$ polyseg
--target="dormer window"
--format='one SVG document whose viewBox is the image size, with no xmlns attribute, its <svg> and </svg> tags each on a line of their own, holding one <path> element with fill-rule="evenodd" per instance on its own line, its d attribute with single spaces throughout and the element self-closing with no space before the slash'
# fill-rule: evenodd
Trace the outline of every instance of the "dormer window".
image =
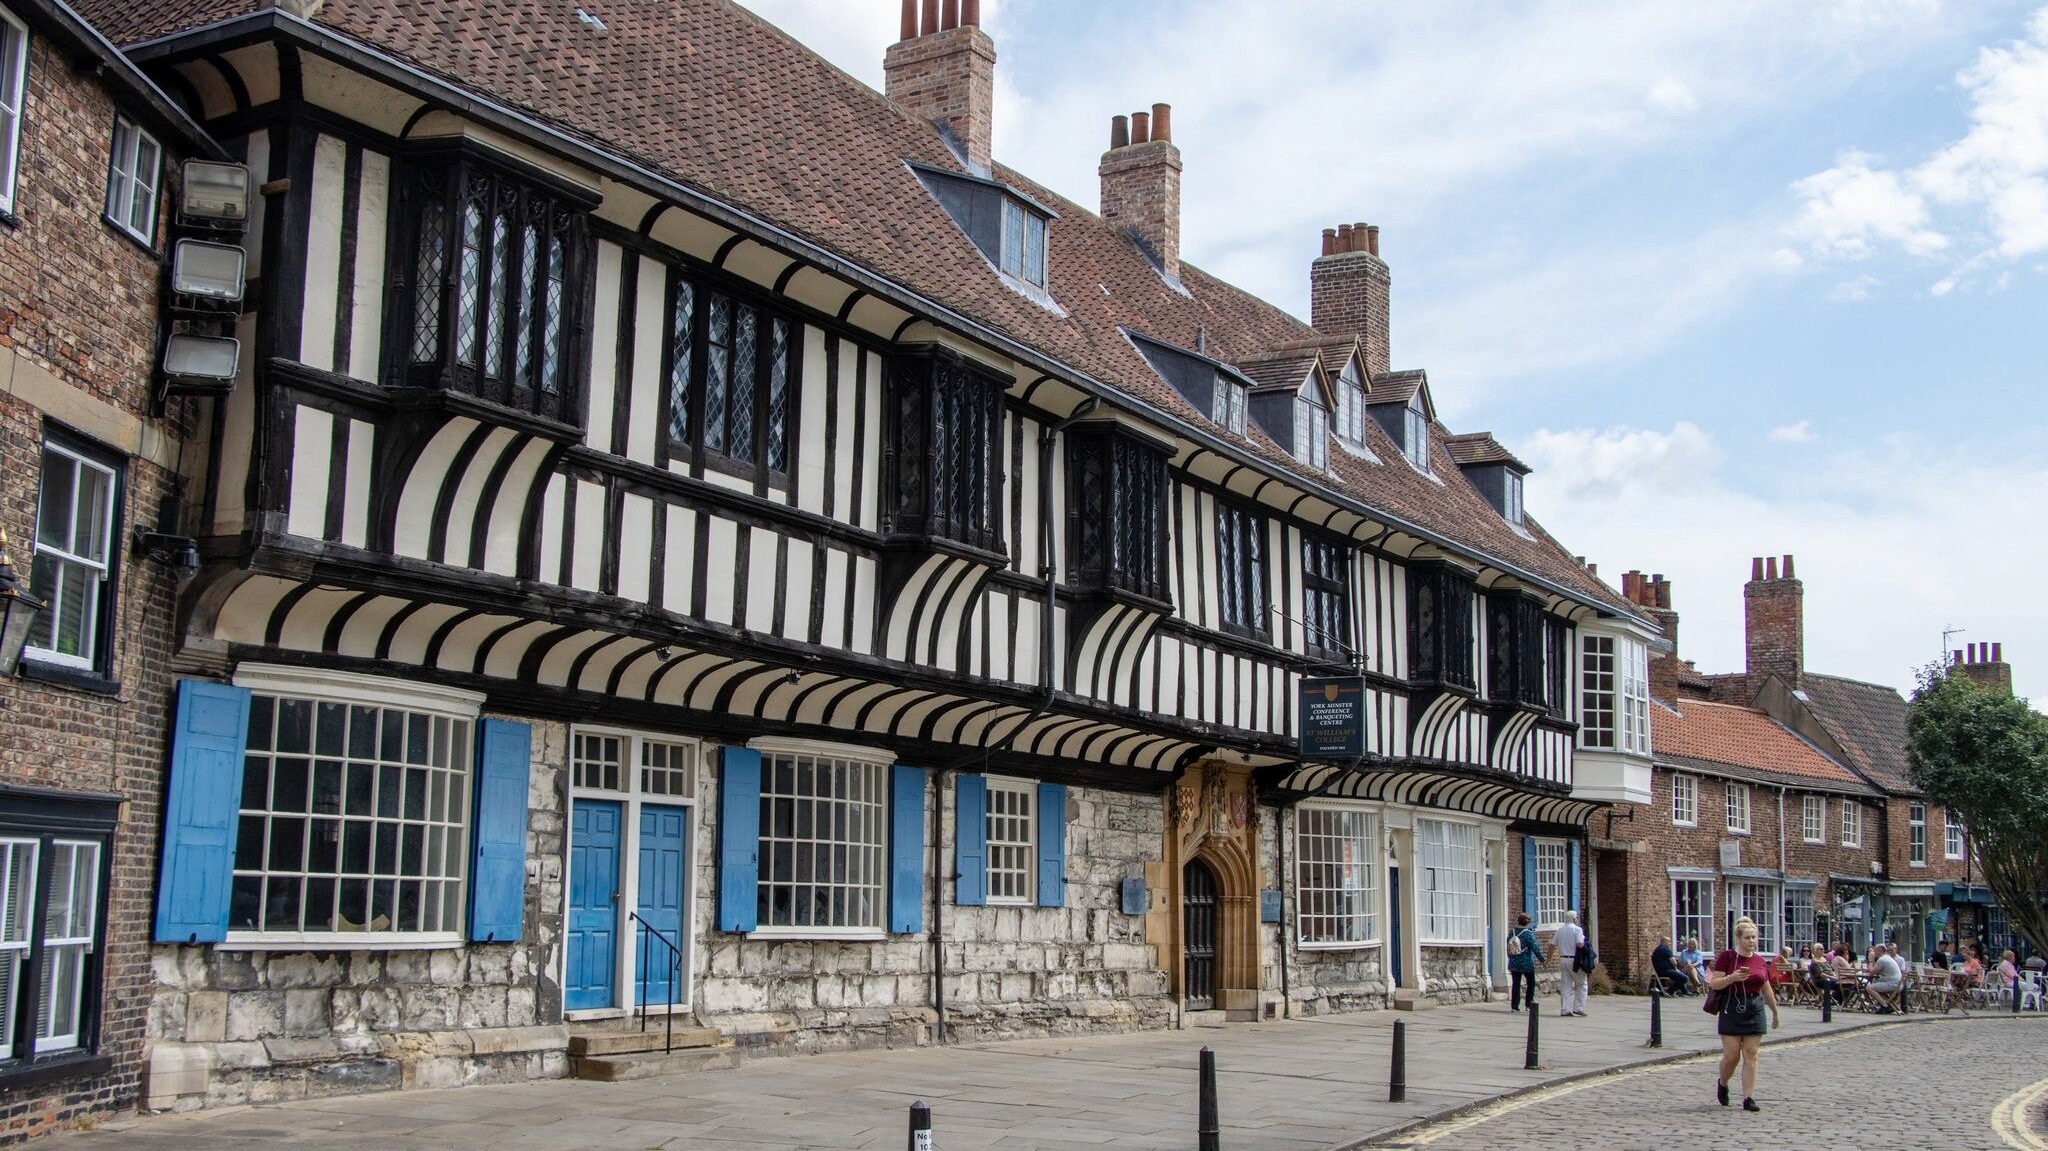
<svg viewBox="0 0 2048 1151">
<path fill-rule="evenodd" d="M 1319 403 L 1309 397 L 1296 397 L 1295 456 L 1311 468 L 1328 469 L 1328 430 L 1329 412 Z"/>
<path fill-rule="evenodd" d="M 1215 381 L 1214 406 L 1211 414 L 1215 422 L 1239 436 L 1246 433 L 1247 386 L 1218 372 Z"/>
<path fill-rule="evenodd" d="M 1523 476 L 1512 471 L 1504 471 L 1504 494 L 1503 517 L 1509 524 L 1519 527 L 1523 522 Z"/>
<path fill-rule="evenodd" d="M 1006 197 L 1003 202 L 1003 213 L 999 265 L 1004 273 L 1041 289 L 1048 285 L 1047 253 L 1047 220 L 1024 206 L 1019 200 Z"/>
<path fill-rule="evenodd" d="M 1429 443 L 1428 422 L 1419 394 L 1411 398 L 1404 412 L 1403 424 L 1404 432 L 1402 448 L 1405 456 L 1418 469 L 1427 471 L 1429 467 Z"/>
<path fill-rule="evenodd" d="M 1340 440 L 1355 448 L 1365 448 L 1365 389 L 1354 368 L 1348 366 L 1337 382 L 1337 406 L 1335 414 L 1335 433 Z"/>
</svg>

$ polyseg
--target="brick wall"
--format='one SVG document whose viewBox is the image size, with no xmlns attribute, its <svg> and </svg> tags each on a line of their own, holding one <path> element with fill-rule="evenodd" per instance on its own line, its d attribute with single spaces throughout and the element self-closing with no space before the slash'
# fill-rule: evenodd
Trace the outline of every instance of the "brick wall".
<svg viewBox="0 0 2048 1151">
<path fill-rule="evenodd" d="M 1180 236 L 1182 163 L 1179 149 L 1168 140 L 1156 140 L 1120 147 L 1104 154 L 1099 169 L 1101 188 L 1101 215 L 1106 223 L 1117 229 L 1132 229 L 1142 239 L 1167 275 L 1178 278 L 1180 270 Z"/>
<path fill-rule="evenodd" d="M 1390 269 L 1379 256 L 1358 250 L 1319 257 L 1311 266 L 1311 324 L 1318 330 L 1330 335 L 1363 337 L 1366 370 L 1376 376 L 1390 369 Z"/>
<path fill-rule="evenodd" d="M 993 41 L 977 27 L 959 27 L 897 42 L 885 54 L 886 91 L 889 98 L 910 114 L 929 121 L 943 121 L 967 151 L 970 162 L 986 170 L 992 157 L 992 122 L 996 52 Z"/>
<path fill-rule="evenodd" d="M 124 429 L 124 440 L 103 445 L 117 452 L 133 451 L 142 437 L 156 330 L 157 257 L 101 220 L 115 103 L 41 35 L 31 36 L 14 222 L 0 224 L 0 374 L 7 386 L 0 408 L 0 511 L 18 576 L 30 575 L 46 403 L 72 422 Z M 0 1143 L 9 1143 L 133 1105 L 139 1080 L 151 979 L 146 937 L 152 920 L 176 586 L 164 567 L 135 556 L 117 539 L 111 586 L 119 609 L 109 635 L 113 691 L 88 691 L 20 677 L 0 682 L 0 784 L 119 796 L 122 800 L 112 854 L 108 860 L 100 1051 L 113 1060 L 110 1072 L 7 1091 L 0 1105 Z M 125 471 L 120 511 L 124 525 L 155 521 L 158 502 L 171 488 L 171 475 L 147 460 L 131 460 Z"/>
<path fill-rule="evenodd" d="M 1793 576 L 1793 557 L 1787 555 L 1781 572 L 1778 557 L 1754 560 L 1751 580 L 1745 586 L 1747 695 L 1752 698 L 1765 679 L 1775 675 L 1796 686 L 1803 669 L 1803 584 Z"/>
</svg>

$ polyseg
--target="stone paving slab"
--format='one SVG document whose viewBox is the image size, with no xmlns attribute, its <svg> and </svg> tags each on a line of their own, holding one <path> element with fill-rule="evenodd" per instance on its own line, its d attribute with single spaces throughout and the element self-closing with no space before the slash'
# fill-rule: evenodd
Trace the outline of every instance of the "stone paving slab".
<svg viewBox="0 0 2048 1151">
<path fill-rule="evenodd" d="M 587 1148 L 672 1151 L 845 1151 L 903 1146 L 909 1102 L 922 1097 L 933 1105 L 937 1149 L 1181 1151 L 1195 1143 L 1197 1053 L 1204 1044 L 1216 1049 L 1224 1147 L 1324 1151 L 1515 1091 L 1624 1065 L 1718 1049 L 1712 1021 L 1692 998 L 1666 1001 L 1664 1048 L 1646 1049 L 1648 999 L 1600 996 L 1586 1018 L 1559 1018 L 1552 1007 L 1541 1020 L 1542 1071 L 1522 1070 L 1526 1019 L 1498 1002 L 1412 1013 L 1379 1012 L 1100 1037 L 1018 1041 L 965 1047 L 757 1059 L 740 1067 L 618 1084 L 558 1081 L 358 1096 L 149 1118 L 44 1141 L 48 1151 L 242 1151 L 283 1146 L 429 1151 Z M 1824 1027 L 1813 1010 L 1788 1008 L 1778 1040 L 1852 1029 L 1884 1019 L 1844 1012 Z M 1408 1101 L 1386 1102 L 1392 1024 L 1407 1024 Z"/>
</svg>

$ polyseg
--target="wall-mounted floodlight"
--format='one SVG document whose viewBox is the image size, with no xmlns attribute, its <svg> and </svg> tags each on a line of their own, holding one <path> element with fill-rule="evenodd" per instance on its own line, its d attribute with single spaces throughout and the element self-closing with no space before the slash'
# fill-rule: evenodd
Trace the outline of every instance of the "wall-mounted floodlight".
<svg viewBox="0 0 2048 1151">
<path fill-rule="evenodd" d="M 184 239 L 175 244 L 172 271 L 172 289 L 175 294 L 226 303 L 237 303 L 243 298 L 246 255 L 239 246 Z"/>
<path fill-rule="evenodd" d="M 249 170 L 244 165 L 201 160 L 186 160 L 182 166 L 180 217 L 187 222 L 240 225 L 248 219 L 251 200 L 251 182 Z"/>
<path fill-rule="evenodd" d="M 167 339 L 164 350 L 163 371 L 171 392 L 179 394 L 224 394 L 232 388 L 239 362 L 239 341 L 233 338 L 174 333 Z"/>
</svg>

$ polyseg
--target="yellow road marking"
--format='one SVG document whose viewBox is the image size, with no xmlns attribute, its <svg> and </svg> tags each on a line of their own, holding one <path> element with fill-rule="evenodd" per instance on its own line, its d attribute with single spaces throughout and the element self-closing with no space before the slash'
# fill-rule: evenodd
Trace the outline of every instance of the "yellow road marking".
<svg viewBox="0 0 2048 1151">
<path fill-rule="evenodd" d="M 2048 1078 L 2015 1093 L 1999 1103 L 1991 1115 L 1991 1125 L 2006 1144 L 2021 1151 L 2048 1151 L 2048 1137 L 2034 1129 L 2030 1116 L 2041 1108 L 2044 1100 L 2048 1100 Z"/>
</svg>

